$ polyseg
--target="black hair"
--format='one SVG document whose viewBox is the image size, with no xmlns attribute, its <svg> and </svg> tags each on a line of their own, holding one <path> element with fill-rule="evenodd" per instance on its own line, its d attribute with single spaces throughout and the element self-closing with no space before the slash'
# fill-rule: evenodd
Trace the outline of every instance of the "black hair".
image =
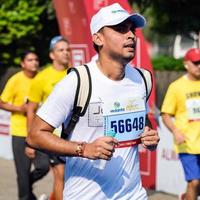
<svg viewBox="0 0 200 200">
<path fill-rule="evenodd" d="M 24 60 L 28 54 L 33 54 L 38 55 L 34 52 L 35 51 L 28 50 L 24 51 L 21 55 L 21 61 L 25 61 Z"/>
<path fill-rule="evenodd" d="M 99 46 L 97 45 L 93 42 L 93 47 L 98 54 L 99 52 Z"/>
</svg>

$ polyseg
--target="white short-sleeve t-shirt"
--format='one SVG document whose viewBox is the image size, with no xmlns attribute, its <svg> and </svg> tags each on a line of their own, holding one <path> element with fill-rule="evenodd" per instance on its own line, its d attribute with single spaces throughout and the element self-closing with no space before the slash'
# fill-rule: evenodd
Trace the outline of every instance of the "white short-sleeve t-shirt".
<svg viewBox="0 0 200 200">
<path fill-rule="evenodd" d="M 69 140 L 76 141 L 81 141 L 92 142 L 96 139 L 105 135 L 110 132 L 114 132 L 116 139 L 125 142 L 138 138 L 144 127 L 146 111 L 146 94 L 144 82 L 140 74 L 132 67 L 127 65 L 125 71 L 125 77 L 119 81 L 114 81 L 106 77 L 99 69 L 94 61 L 87 63 L 91 73 L 92 83 L 92 93 L 89 105 L 86 114 L 80 118 L 74 130 L 70 135 Z M 92 200 L 96 199 L 101 200 L 109 199 L 132 200 L 147 200 L 146 192 L 141 184 L 138 153 L 138 147 L 125 145 L 123 148 L 116 148 L 111 161 L 97 160 L 91 160 L 79 157 L 66 157 L 65 174 L 65 184 L 63 198 L 67 200 Z M 71 72 L 68 76 L 58 83 L 54 90 L 40 109 L 37 114 L 42 119 L 54 127 L 58 127 L 64 122 L 69 121 L 74 100 L 77 84 L 77 78 L 75 73 Z"/>
</svg>

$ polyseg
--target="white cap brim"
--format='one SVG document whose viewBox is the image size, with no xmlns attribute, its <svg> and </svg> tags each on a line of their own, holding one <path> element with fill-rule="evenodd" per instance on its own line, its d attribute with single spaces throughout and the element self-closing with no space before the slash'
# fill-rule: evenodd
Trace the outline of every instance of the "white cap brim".
<svg viewBox="0 0 200 200">
<path fill-rule="evenodd" d="M 146 22 L 145 18 L 141 15 L 137 13 L 130 14 L 119 5 L 119 4 L 116 3 L 109 6 L 103 8 L 96 14 L 92 17 L 90 26 L 91 32 L 91 34 L 97 33 L 100 29 L 106 26 L 113 26 L 119 24 L 128 19 L 130 19 L 133 23 L 136 29 L 137 28 L 141 28 L 145 26 Z"/>
</svg>

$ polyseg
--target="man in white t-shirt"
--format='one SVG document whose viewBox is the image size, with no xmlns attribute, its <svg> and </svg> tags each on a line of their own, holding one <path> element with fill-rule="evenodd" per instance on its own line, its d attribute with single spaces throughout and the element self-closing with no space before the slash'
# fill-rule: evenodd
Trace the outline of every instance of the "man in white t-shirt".
<svg viewBox="0 0 200 200">
<path fill-rule="evenodd" d="M 92 90 L 90 102 L 85 115 L 81 117 L 70 135 L 68 140 L 64 140 L 52 134 L 53 130 L 64 122 L 68 123 L 72 113 L 77 85 L 77 78 L 76 73 L 72 71 L 68 76 L 58 83 L 53 92 L 48 98 L 38 112 L 27 141 L 33 147 L 43 149 L 60 154 L 66 155 L 65 178 L 65 185 L 63 194 L 63 198 L 69 200 L 92 200 L 96 199 L 101 200 L 107 199 L 140 200 L 147 200 L 146 192 L 142 186 L 139 167 L 138 148 L 138 143 L 141 142 L 144 148 L 155 149 L 159 141 L 159 137 L 157 132 L 146 125 L 147 106 L 145 85 L 139 71 L 127 64 L 134 58 L 136 43 L 135 29 L 144 26 L 146 22 L 143 16 L 136 14 L 131 15 L 117 3 L 103 8 L 93 16 L 90 24 L 93 43 L 98 55 L 98 60 L 87 63 L 92 79 Z"/>
</svg>

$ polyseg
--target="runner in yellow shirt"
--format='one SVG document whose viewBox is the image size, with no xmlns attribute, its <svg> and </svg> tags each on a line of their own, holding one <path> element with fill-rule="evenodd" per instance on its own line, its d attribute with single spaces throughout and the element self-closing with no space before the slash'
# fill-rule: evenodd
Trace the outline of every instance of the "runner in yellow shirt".
<svg viewBox="0 0 200 200">
<path fill-rule="evenodd" d="M 55 36 L 50 43 L 50 51 L 49 55 L 52 61 L 52 65 L 47 67 L 39 73 L 35 78 L 32 84 L 30 92 L 28 98 L 29 101 L 28 106 L 28 123 L 30 127 L 35 116 L 35 113 L 39 106 L 44 102 L 51 92 L 56 84 L 58 82 L 67 75 L 67 70 L 69 66 L 70 58 L 70 52 L 69 43 L 67 39 L 61 36 Z M 64 186 L 64 163 L 59 159 L 55 156 L 49 156 L 51 165 L 53 170 L 54 179 L 53 190 L 53 194 L 51 199 L 58 200 L 62 200 L 62 194 Z M 34 150 L 28 147 L 26 149 L 27 155 L 31 157 L 34 156 Z"/>
<path fill-rule="evenodd" d="M 26 51 L 22 57 L 21 66 L 22 70 L 11 77 L 8 81 L 1 95 L 0 108 L 11 112 L 10 132 L 12 136 L 12 144 L 14 159 L 16 170 L 17 175 L 18 191 L 18 195 L 19 199 L 28 200 L 36 200 L 36 196 L 32 193 L 32 184 L 36 181 L 42 178 L 49 170 L 49 164 L 48 157 L 43 153 L 37 151 L 34 159 L 31 159 L 25 155 L 25 139 L 27 135 L 27 120 L 26 116 L 27 106 L 27 98 L 32 81 L 37 72 L 39 66 L 39 62 L 38 57 L 34 52 Z M 31 165 L 32 161 L 35 167 L 31 173 Z"/>
<path fill-rule="evenodd" d="M 189 50 L 186 54 L 184 58 L 184 65 L 187 71 L 187 74 L 170 84 L 163 103 L 161 111 L 163 120 L 165 124 L 169 129 L 172 133 L 174 137 L 174 143 L 175 149 L 178 154 L 184 170 L 185 176 L 186 181 L 188 182 L 186 194 L 181 197 L 184 199 L 186 195 L 186 199 L 191 200 L 196 200 L 198 195 L 198 191 L 200 186 L 200 49 L 193 48 Z M 173 121 L 172 117 L 176 118 Z"/>
</svg>

